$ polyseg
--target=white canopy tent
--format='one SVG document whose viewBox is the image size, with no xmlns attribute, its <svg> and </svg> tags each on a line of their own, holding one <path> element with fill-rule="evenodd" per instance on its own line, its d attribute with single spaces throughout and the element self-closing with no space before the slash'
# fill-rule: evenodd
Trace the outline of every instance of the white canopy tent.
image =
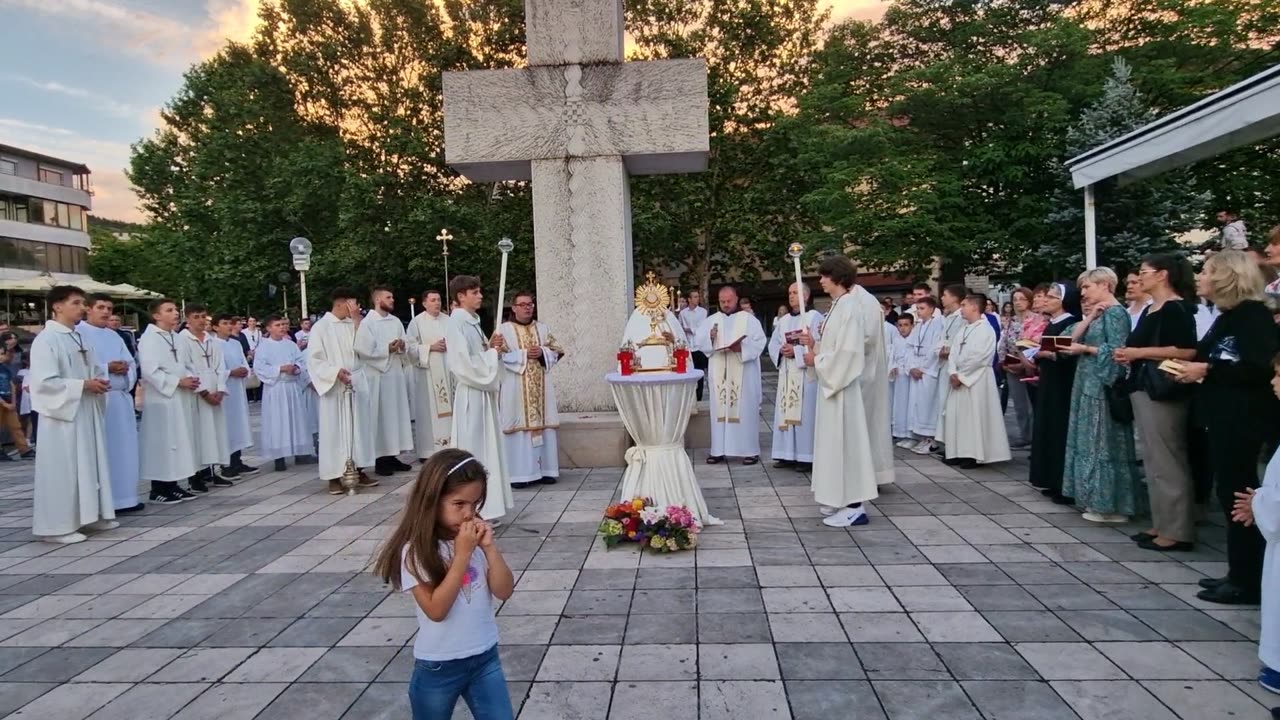
<svg viewBox="0 0 1280 720">
<path fill-rule="evenodd" d="M 1276 65 L 1243 81 L 1150 123 L 1130 133 L 1073 158 L 1067 162 L 1076 189 L 1084 189 L 1086 249 L 1086 266 L 1091 269 L 1098 265 L 1094 189 L 1094 184 L 1114 177 L 1121 185 L 1154 175 L 1280 134 L 1280 65 Z"/>
</svg>

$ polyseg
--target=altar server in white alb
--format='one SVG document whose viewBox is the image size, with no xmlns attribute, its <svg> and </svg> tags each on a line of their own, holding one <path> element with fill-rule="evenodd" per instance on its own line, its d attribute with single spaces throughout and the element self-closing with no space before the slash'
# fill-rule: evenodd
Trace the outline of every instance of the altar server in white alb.
<svg viewBox="0 0 1280 720">
<path fill-rule="evenodd" d="M 274 461 L 274 469 L 281 472 L 287 469 L 286 457 L 294 457 L 296 464 L 315 464 L 316 460 L 311 455 L 313 444 L 312 424 L 304 393 L 308 391 L 305 385 L 303 353 L 287 335 L 287 322 L 277 315 L 271 315 L 265 321 L 267 336 L 260 341 L 252 370 L 262 383 L 260 446 L 261 457 Z"/>
<path fill-rule="evenodd" d="M 248 396 L 245 381 L 251 370 L 241 344 L 233 335 L 237 324 L 235 316 L 223 314 L 216 318 L 214 329 L 221 343 L 227 378 L 226 383 L 227 393 L 221 405 L 226 420 L 228 444 L 231 451 L 229 464 L 220 473 L 225 478 L 236 478 L 258 473 L 259 469 L 244 462 L 242 456 L 243 451 L 253 446 L 250 424 Z M 259 347 L 265 336 L 259 342 Z"/>
<path fill-rule="evenodd" d="M 360 471 L 359 488 L 376 486 L 378 482 L 363 471 L 375 464 L 371 391 L 363 365 L 354 349 L 360 310 L 356 293 L 346 289 L 336 289 L 331 293 L 332 309 L 313 326 L 307 353 L 307 372 L 318 396 L 319 454 L 318 472 L 320 478 L 327 481 L 329 494 L 338 495 L 345 493 L 340 481 L 348 459 L 352 460 Z"/>
<path fill-rule="evenodd" d="M 513 296 L 512 319 L 499 327 L 507 347 L 501 358 L 505 367 L 499 399 L 504 442 L 504 457 L 510 482 L 515 487 L 527 486 L 533 483 L 554 484 L 559 474 L 557 432 L 559 421 L 555 390 L 549 374 L 564 352 L 546 325 L 534 320 L 535 300 L 531 292 L 520 291 Z"/>
<path fill-rule="evenodd" d="M 494 525 L 514 504 L 504 454 L 498 395 L 505 370 L 499 355 L 507 350 L 505 339 L 500 331 L 486 336 L 477 314 L 483 301 L 479 278 L 461 275 L 450 280 L 449 291 L 451 299 L 459 305 L 451 312 L 446 340 L 447 350 L 446 363 L 455 383 L 451 439 L 454 447 L 471 452 L 489 472 L 484 504 L 480 510 L 480 517 Z"/>
<path fill-rule="evenodd" d="M 36 455 L 33 500 L 33 533 L 45 541 L 64 544 L 87 540 L 80 530 L 98 531 L 118 527 L 113 507 L 109 462 L 106 451 L 106 394 L 111 386 L 108 379 L 100 375 L 92 348 L 75 329 L 84 314 L 85 292 L 74 286 L 55 286 L 46 297 L 53 315 L 32 343 L 30 359 L 30 380 L 33 410 L 40 414 L 40 452 Z"/>
<path fill-rule="evenodd" d="M 892 391 L 892 409 L 891 434 L 900 447 L 905 447 L 904 442 L 910 443 L 910 401 L 912 385 L 909 375 L 911 356 L 911 349 L 909 339 L 915 324 L 915 316 L 904 313 L 897 317 L 890 347 L 890 371 Z"/>
<path fill-rule="evenodd" d="M 907 376 L 911 385 L 910 392 L 909 428 L 913 436 L 904 442 L 898 442 L 898 446 L 920 453 L 930 452 L 937 429 L 938 414 L 938 376 L 941 371 L 939 352 L 942 342 L 942 321 L 934 316 L 937 309 L 937 301 L 932 297 L 926 297 L 916 302 L 916 324 L 908 340 L 909 350 Z"/>
<path fill-rule="evenodd" d="M 453 409 L 453 381 L 446 364 L 446 336 L 450 317 L 442 312 L 442 297 L 438 291 L 430 290 L 422 294 L 423 311 L 413 318 L 406 333 L 407 355 L 412 364 L 417 390 L 414 394 L 414 447 L 416 456 L 423 461 L 440 449 L 450 446 Z"/>
<path fill-rule="evenodd" d="M 866 365 L 860 379 L 872 461 L 877 485 L 892 484 L 895 480 L 892 436 L 890 431 L 891 401 L 889 390 L 888 353 L 884 343 L 884 316 L 879 301 L 863 287 L 856 285 L 850 291 L 858 316 L 859 324 L 864 330 Z"/>
<path fill-rule="evenodd" d="M 413 450 L 412 428 L 403 356 L 407 348 L 403 323 L 394 313 L 394 296 L 388 287 L 376 287 L 371 296 L 373 308 L 360 322 L 355 341 L 356 354 L 363 366 L 369 387 L 369 399 L 374 436 L 375 470 L 378 475 L 386 476 L 412 468 L 397 457 L 400 453 Z"/>
<path fill-rule="evenodd" d="M 222 342 L 208 330 L 209 318 L 206 306 L 192 303 L 184 308 L 187 326 L 179 335 L 178 353 L 188 372 L 199 379 L 200 385 L 196 392 L 197 399 L 194 416 L 194 454 L 200 468 L 191 477 L 188 484 L 192 493 L 201 494 L 208 492 L 210 483 L 225 488 L 234 484 L 219 474 L 219 469 L 230 464 L 230 451 L 225 414 L 222 404 L 227 394 L 227 371 L 222 352 Z"/>
<path fill-rule="evenodd" d="M 941 294 L 942 330 L 941 343 L 938 350 L 940 373 L 937 385 L 937 410 L 938 416 L 934 434 L 929 443 L 920 442 L 912 451 L 918 454 L 924 454 L 939 451 L 939 443 L 944 443 L 947 401 L 952 386 L 947 380 L 945 371 L 950 355 L 958 341 L 960 331 L 966 324 L 960 312 L 961 303 L 968 293 L 966 286 L 956 284 L 945 286 Z"/>
<path fill-rule="evenodd" d="M 140 378 L 139 394 L 142 398 L 142 415 L 139 434 L 141 479 L 151 483 L 150 502 L 164 504 L 193 500 L 197 496 L 180 487 L 178 481 L 192 476 L 197 470 L 198 464 L 194 450 L 195 396 L 200 384 L 199 378 L 191 374 L 179 356 L 178 344 L 185 341 L 175 333 L 179 315 L 176 304 L 170 299 L 157 299 L 150 303 L 149 310 L 152 320 L 139 341 L 138 359 Z"/>
<path fill-rule="evenodd" d="M 851 260 L 843 255 L 823 259 L 818 269 L 821 286 L 832 298 L 832 306 L 822 327 L 821 344 L 806 335 L 801 341 L 814 349 L 814 363 L 819 386 L 816 420 L 815 455 L 811 483 L 816 500 L 821 506 L 825 524 L 832 527 L 847 527 L 869 523 L 862 503 L 878 498 L 877 474 L 864 396 L 871 361 L 867 358 L 868 335 L 881 333 L 878 321 L 869 330 L 864 316 L 851 292 L 856 282 L 856 268 Z"/>
<path fill-rule="evenodd" d="M 946 379 L 951 389 L 947 397 L 944 439 L 947 464 L 967 469 L 983 464 L 1007 461 L 1012 458 L 992 365 L 997 343 L 995 332 L 983 314 L 985 302 L 981 297 L 970 295 L 963 300 L 960 310 L 964 322 L 953 342 L 946 369 Z"/>
<path fill-rule="evenodd" d="M 696 332 L 695 347 L 708 356 L 708 372 L 711 397 L 711 448 L 707 464 L 723 463 L 727 456 L 744 458 L 744 465 L 756 465 L 759 461 L 759 412 L 762 396 L 760 357 L 769 342 L 756 316 L 739 310 L 736 288 L 725 286 L 718 292 L 719 311 L 706 319 Z"/>
<path fill-rule="evenodd" d="M 803 289 L 804 306 L 810 309 L 810 293 L 808 285 L 792 284 L 789 290 L 790 313 L 779 318 L 775 323 L 768 349 L 771 359 L 779 371 L 772 436 L 772 456 L 775 468 L 793 467 L 802 472 L 809 472 L 812 468 L 817 394 L 817 380 L 814 372 L 810 349 L 799 341 L 806 329 L 815 342 L 821 340 L 821 326 L 824 316 L 816 310 L 808 309 L 801 315 L 799 291 Z"/>
<path fill-rule="evenodd" d="M 94 294 L 87 299 L 88 308 L 85 318 L 76 328 L 83 340 L 92 348 L 98 377 L 107 379 L 110 385 L 106 398 L 106 450 L 110 468 L 113 507 L 118 515 L 143 510 L 146 491 L 140 484 L 139 467 L 139 444 L 133 397 L 129 394 L 137 377 L 137 364 L 120 335 L 110 325 L 113 312 L 113 301 L 108 295 Z"/>
</svg>

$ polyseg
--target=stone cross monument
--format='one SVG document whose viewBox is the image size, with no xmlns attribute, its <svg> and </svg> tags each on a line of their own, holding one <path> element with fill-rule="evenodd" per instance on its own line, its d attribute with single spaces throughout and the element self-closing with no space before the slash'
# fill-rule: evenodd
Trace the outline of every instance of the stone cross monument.
<svg viewBox="0 0 1280 720">
<path fill-rule="evenodd" d="M 702 58 L 624 63 L 622 0 L 526 0 L 528 68 L 444 73 L 443 79 L 446 162 L 472 181 L 532 180 L 535 256 L 539 319 L 547 323 L 568 351 L 556 372 L 560 410 L 571 412 L 611 411 L 614 402 L 603 376 L 615 368 L 617 352 L 632 305 L 634 284 L 628 175 L 698 172 L 706 169 L 709 152 L 707 70 Z"/>
</svg>

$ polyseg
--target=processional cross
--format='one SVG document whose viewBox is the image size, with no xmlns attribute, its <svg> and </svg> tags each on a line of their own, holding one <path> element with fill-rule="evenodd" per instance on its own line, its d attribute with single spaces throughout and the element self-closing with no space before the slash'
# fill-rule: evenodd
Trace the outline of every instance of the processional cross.
<svg viewBox="0 0 1280 720">
<path fill-rule="evenodd" d="M 561 360 L 567 377 L 601 378 L 614 367 L 617 339 L 623 335 L 634 288 L 628 175 L 700 172 L 708 167 L 709 135 L 706 62 L 698 58 L 624 63 L 622 0 L 525 0 L 528 68 L 444 73 L 446 162 L 474 183 L 530 179 L 533 193 L 535 262 L 541 319 L 562 334 L 576 336 L 585 347 Z M 602 383 L 569 383 L 560 388 L 561 410 L 588 411 L 612 408 L 610 390 Z"/>
</svg>

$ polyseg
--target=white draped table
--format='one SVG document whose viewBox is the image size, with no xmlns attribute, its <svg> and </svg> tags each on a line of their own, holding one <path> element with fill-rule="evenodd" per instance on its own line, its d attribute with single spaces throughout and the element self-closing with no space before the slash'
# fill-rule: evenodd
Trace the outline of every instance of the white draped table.
<svg viewBox="0 0 1280 720">
<path fill-rule="evenodd" d="M 651 498 L 657 506 L 684 505 L 705 525 L 719 525 L 723 522 L 711 515 L 698 485 L 693 466 L 684 446 L 685 431 L 695 404 L 696 384 L 703 376 L 702 371 L 690 369 L 687 373 L 639 373 L 627 376 L 612 372 L 606 376 L 624 424 L 636 445 L 625 452 L 626 465 L 620 499 L 639 497 Z"/>
</svg>

